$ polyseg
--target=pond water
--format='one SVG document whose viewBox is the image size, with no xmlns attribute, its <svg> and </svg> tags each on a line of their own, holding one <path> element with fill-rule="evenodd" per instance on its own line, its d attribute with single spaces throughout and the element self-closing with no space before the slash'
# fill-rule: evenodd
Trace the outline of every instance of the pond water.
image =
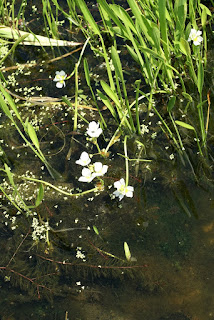
<svg viewBox="0 0 214 320">
<path fill-rule="evenodd" d="M 145 132 L 141 137 L 133 134 L 127 141 L 129 159 L 143 159 L 143 161 L 129 161 L 129 184 L 134 187 L 134 197 L 120 200 L 112 197 L 114 182 L 126 176 L 123 139 L 119 135 L 110 148 L 108 157 L 100 157 L 95 146 L 85 133 L 88 124 L 79 117 L 77 130 L 73 131 L 73 108 L 60 100 L 62 96 L 71 97 L 70 102 L 74 102 L 75 87 L 74 78 L 66 81 L 66 86 L 59 90 L 53 80 L 56 71 L 63 70 L 70 75 L 79 56 L 79 52 L 63 57 L 71 50 L 67 48 L 55 49 L 28 48 L 20 46 L 5 62 L 4 76 L 8 81 L 7 88 L 16 102 L 23 121 L 29 118 L 36 129 L 41 149 L 49 163 L 59 173 L 60 179 L 53 180 L 45 166 L 26 145 L 18 132 L 4 114 L 0 116 L 0 142 L 4 152 L 0 159 L 2 169 L 5 162 L 10 167 L 18 190 L 12 189 L 4 173 L 1 177 L 1 185 L 11 197 L 19 194 L 28 206 L 33 206 L 41 185 L 34 178 L 46 181 L 44 201 L 30 213 L 20 214 L 1 191 L 0 218 L 0 320 L 39 319 L 74 320 L 214 320 L 214 275 L 213 271 L 214 219 L 213 157 L 206 164 L 197 154 L 195 145 L 187 141 L 187 158 L 182 158 L 175 150 L 158 123 L 159 118 L 153 114 L 147 117 L 145 100 L 141 105 L 140 113 Z M 83 151 L 93 154 L 93 161 L 103 161 L 109 168 L 103 179 L 105 187 L 100 186 L 99 191 L 75 198 L 65 194 L 82 192 L 94 187 L 93 183 L 85 184 L 77 180 L 81 175 L 81 169 L 76 163 Z M 86 86 L 82 66 L 79 72 L 79 101 L 82 105 L 79 114 L 89 120 L 99 120 L 99 114 L 94 109 L 93 101 L 89 99 L 90 91 Z M 88 47 L 85 52 L 91 68 L 94 91 L 98 86 L 97 74 L 105 80 L 106 72 L 101 58 L 91 58 L 92 53 Z M 121 56 L 126 62 L 125 75 L 131 99 L 134 91 L 132 85 L 141 73 L 133 61 L 126 61 L 126 52 L 121 46 Z M 98 140 L 100 149 L 105 148 L 117 128 L 108 110 L 104 109 L 102 113 L 108 126 Z M 42 33 L 41 13 L 41 9 L 32 13 L 27 6 L 31 27 L 35 32 Z M 82 37 L 76 29 L 69 34 L 67 21 L 64 28 L 59 28 L 62 38 L 81 41 Z M 36 223 L 43 227 L 47 222 L 51 229 L 38 241 L 32 241 Z M 213 151 L 212 136 L 214 127 L 212 118 L 209 125 L 210 135 L 210 155 Z M 131 261 L 127 261 L 124 251 L 124 242 L 128 244 L 132 257 Z M 25 63 L 36 60 L 34 67 L 16 65 Z M 143 148 L 138 148 L 134 140 L 139 140 Z M 50 184 L 65 192 L 60 194 Z M 211 67 L 213 62 L 211 50 L 209 56 Z M 97 14 L 96 6 L 89 8 Z M 50 98 L 59 98 L 58 102 Z"/>
<path fill-rule="evenodd" d="M 98 252 L 100 266 L 85 266 L 83 271 L 82 266 L 78 266 L 60 266 L 55 262 L 51 262 L 54 266 L 56 279 L 52 280 L 52 285 L 57 287 L 51 288 L 52 292 L 47 295 L 46 289 L 40 288 L 41 294 L 34 286 L 34 290 L 30 289 L 31 283 L 19 283 L 29 281 L 17 279 L 17 284 L 22 285 L 26 290 L 15 289 L 6 276 L 1 278 L 0 309 L 1 319 L 21 319 L 29 317 L 33 319 L 65 319 L 66 311 L 69 319 L 103 319 L 117 319 L 137 320 L 143 319 L 166 320 L 198 319 L 203 320 L 214 319 L 213 284 L 214 286 L 213 266 L 214 221 L 213 217 L 214 203 L 213 190 L 205 191 L 192 185 L 190 194 L 199 215 L 198 219 L 187 217 L 168 187 L 157 185 L 154 189 L 151 185 L 148 199 L 149 205 L 145 208 L 139 205 L 136 199 L 131 200 L 131 204 L 126 202 L 122 208 L 114 207 L 107 201 L 98 202 L 88 212 L 87 207 L 84 213 L 79 218 L 80 223 L 86 221 L 96 221 L 97 228 L 104 219 L 105 227 L 99 232 L 103 239 L 99 240 L 94 236 L 84 239 L 91 242 L 92 237 L 94 247 L 102 242 L 111 253 L 123 258 L 123 241 L 127 241 L 133 255 L 137 261 L 129 265 L 130 271 L 122 262 L 122 265 L 109 264 L 108 256 Z M 53 259 L 55 250 L 50 254 L 45 254 L 38 250 L 36 254 L 43 255 L 43 261 L 37 261 L 42 269 L 46 270 L 48 261 Z M 1 239 L 1 256 L 11 241 L 10 237 L 6 243 Z M 62 255 L 72 261 L 72 255 L 62 250 Z M 13 270 L 20 264 L 17 256 Z M 25 257 L 27 264 L 31 253 L 30 250 Z M 74 239 L 73 235 L 69 234 L 69 238 Z M 109 268 L 102 271 L 102 266 Z M 12 273 L 7 273 L 8 278 Z M 3 231 L 1 227 L 1 238 Z M 46 295 L 48 300 L 44 299 Z M 22 269 L 18 271 L 22 273 Z M 42 278 L 38 278 L 42 282 Z"/>
</svg>

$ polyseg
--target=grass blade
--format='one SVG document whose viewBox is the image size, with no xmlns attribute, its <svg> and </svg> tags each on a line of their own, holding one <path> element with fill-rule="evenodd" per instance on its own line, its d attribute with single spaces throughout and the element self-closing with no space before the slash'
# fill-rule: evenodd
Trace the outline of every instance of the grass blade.
<svg viewBox="0 0 214 320">
<path fill-rule="evenodd" d="M 38 194 L 35 202 L 35 206 L 38 207 L 41 203 L 43 199 L 44 195 L 44 188 L 42 183 L 40 183 Z"/>
<path fill-rule="evenodd" d="M 195 132 L 195 128 L 189 124 L 186 123 L 178 120 L 176 120 L 175 123 L 182 127 L 183 127 L 190 130 L 194 130 Z"/>
<path fill-rule="evenodd" d="M 39 142 L 35 131 L 35 130 L 32 125 L 28 122 L 27 124 L 27 128 L 28 134 L 31 140 L 37 149 L 39 152 L 40 150 Z"/>
<path fill-rule="evenodd" d="M 82 12 L 86 20 L 89 24 L 91 28 L 92 28 L 94 33 L 100 35 L 100 31 L 99 28 L 90 12 L 84 0 L 76 0 L 77 5 L 78 5 Z"/>
</svg>

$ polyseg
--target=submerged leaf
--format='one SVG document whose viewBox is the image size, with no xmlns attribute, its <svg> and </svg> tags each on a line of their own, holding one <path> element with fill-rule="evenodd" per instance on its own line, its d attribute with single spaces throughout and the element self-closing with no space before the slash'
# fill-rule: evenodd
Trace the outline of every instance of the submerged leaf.
<svg viewBox="0 0 214 320">
<path fill-rule="evenodd" d="M 127 261 L 131 261 L 131 253 L 128 245 L 127 242 L 124 242 L 124 246 L 125 256 L 127 260 Z"/>
<path fill-rule="evenodd" d="M 15 188 L 15 184 L 13 178 L 13 174 L 12 174 L 9 166 L 5 163 L 4 165 L 5 167 L 5 171 L 12 186 Z"/>
<path fill-rule="evenodd" d="M 16 115 L 18 119 L 22 122 L 22 120 L 18 110 L 10 94 L 6 91 L 4 87 L 0 85 L 0 89 L 5 97 L 7 102 L 8 102 L 10 106 Z M 7 114 L 6 111 L 5 113 Z M 9 117 L 10 119 L 10 116 Z"/>
<path fill-rule="evenodd" d="M 94 225 L 93 224 L 93 229 L 96 234 L 99 235 L 99 232 L 96 226 Z"/>
<path fill-rule="evenodd" d="M 37 149 L 38 150 L 40 150 L 39 142 L 36 134 L 35 130 L 32 125 L 28 122 L 27 124 L 27 128 L 29 136 L 32 141 Z"/>
<path fill-rule="evenodd" d="M 36 207 L 39 206 L 43 199 L 44 195 L 44 188 L 42 183 L 40 183 L 40 185 L 37 197 L 35 203 Z"/>
</svg>

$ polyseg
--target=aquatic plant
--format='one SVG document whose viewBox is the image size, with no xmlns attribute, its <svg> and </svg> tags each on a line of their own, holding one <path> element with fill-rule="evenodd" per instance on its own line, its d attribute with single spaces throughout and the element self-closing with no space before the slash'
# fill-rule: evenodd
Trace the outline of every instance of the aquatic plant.
<svg viewBox="0 0 214 320">
<path fill-rule="evenodd" d="M 93 33 L 99 36 L 100 42 L 99 49 L 94 42 L 94 37 L 91 37 L 90 44 L 96 56 L 98 52 L 104 58 L 109 84 L 103 80 L 99 81 L 103 92 L 98 89 L 96 93 L 118 123 L 122 122 L 124 128 L 130 132 L 140 134 L 140 128 L 142 117 L 139 113 L 139 101 L 146 98 L 148 102 L 148 113 L 153 109 L 160 118 L 163 125 L 163 132 L 165 127 L 180 154 L 186 153 L 182 141 L 182 135 L 176 125 L 174 118 L 179 121 L 179 113 L 176 109 L 175 99 L 169 106 L 168 110 L 174 129 L 170 130 L 171 124 L 161 114 L 160 109 L 156 104 L 155 99 L 156 95 L 168 95 L 170 100 L 172 94 L 184 98 L 198 113 L 198 117 L 191 121 L 191 125 L 200 137 L 201 144 L 198 140 L 198 146 L 201 156 L 206 156 L 206 139 L 207 139 L 204 105 L 206 101 L 203 96 L 204 88 L 204 71 L 207 59 L 207 44 L 206 27 L 213 20 L 210 10 L 198 1 L 194 1 L 190 6 L 186 0 L 180 1 L 175 1 L 174 5 L 165 1 L 145 2 L 132 0 L 128 1 L 130 8 L 128 12 L 119 5 L 109 4 L 104 0 L 97 1 L 103 24 L 103 30 L 98 25 L 91 14 L 85 2 L 81 0 L 77 4 L 82 12 L 88 26 L 87 30 L 82 31 L 89 34 Z M 124 67 L 121 62 L 120 53 L 123 48 L 117 39 L 122 39 L 123 45 L 128 51 L 129 55 L 141 68 L 141 77 L 137 80 L 135 89 L 136 95 L 133 104 L 129 101 L 126 82 L 124 76 Z M 102 36 L 105 31 L 112 39 L 113 44 L 108 51 Z M 185 79 L 189 79 L 198 91 L 200 101 L 195 109 L 194 105 L 198 98 L 197 93 L 192 94 L 192 88 Z M 201 37 L 202 31 L 196 27 L 196 15 L 201 20 L 203 31 L 203 38 Z M 147 85 L 147 91 L 142 91 L 141 87 L 145 81 Z M 189 44 L 192 40 L 195 48 L 190 49 Z M 185 107 L 183 113 L 188 117 L 188 111 Z M 188 126 L 188 122 L 181 121 Z M 86 74 L 88 80 L 88 71 Z M 187 6 L 189 11 L 187 14 Z M 111 79 L 115 78 L 115 82 Z"/>
<path fill-rule="evenodd" d="M 84 287 L 78 277 L 92 272 L 98 276 L 116 272 L 121 277 L 121 270 L 133 270 L 144 266 L 130 265 L 133 259 L 127 242 L 122 241 L 127 262 L 115 254 L 103 235 L 107 222 L 106 209 L 102 213 L 102 226 L 91 214 L 105 202 L 105 197 L 119 198 L 112 202 L 113 214 L 122 207 L 122 198 L 126 204 L 137 202 L 137 210 L 141 216 L 145 205 L 146 182 L 147 173 L 153 174 L 154 167 L 160 161 L 164 161 L 171 166 L 181 159 L 183 165 L 188 164 L 196 177 L 188 149 L 188 142 L 195 153 L 199 152 L 201 158 L 208 158 L 210 97 L 205 88 L 205 74 L 207 70 L 208 30 L 213 18 L 209 9 L 197 0 L 190 1 L 182 0 L 171 1 L 159 0 L 138 1 L 128 0 L 129 10 L 125 10 L 122 6 L 102 0 L 98 0 L 98 10 L 102 20 L 98 24 L 83 0 L 73 1 L 68 0 L 66 9 L 56 1 L 42 1 L 42 16 L 44 20 L 44 30 L 40 30 L 43 35 L 31 32 L 24 15 L 27 3 L 22 1 L 19 10 L 15 10 L 15 0 L 10 7 L 4 2 L 0 3 L 1 24 L 0 32 L 2 47 L 0 52 L 1 66 L 0 102 L 3 113 L 1 130 L 7 136 L 0 147 L 1 174 L 0 193 L 2 214 L 1 219 L 10 240 L 16 242 L 16 249 L 10 248 L 5 255 L 1 247 L 2 262 L 0 269 L 16 286 L 19 278 L 20 286 L 26 288 L 30 283 L 40 298 L 40 291 L 49 292 L 51 287 L 60 294 L 60 276 L 72 272 L 72 286 Z M 188 191 L 174 174 L 167 174 L 166 184 L 180 204 L 182 209 L 188 216 L 197 215 Z M 22 80 L 29 82 L 36 80 L 27 78 L 32 67 L 38 67 L 42 75 L 46 63 L 47 87 L 52 86 L 64 90 L 56 90 L 59 98 L 44 96 L 45 85 L 37 88 L 38 97 L 33 96 L 34 88 L 22 88 Z M 38 60 L 15 65 L 14 53 L 21 44 L 36 46 L 38 50 Z M 66 64 L 65 72 L 59 61 L 73 54 L 75 62 Z M 59 46 L 82 45 L 71 52 L 61 53 Z M 85 37 L 85 42 L 68 41 L 80 31 Z M 99 195 L 102 200 L 91 210 L 90 202 L 96 200 Z M 94 54 L 94 60 L 87 58 L 88 46 Z M 79 213 L 82 207 L 84 218 L 79 225 Z M 133 188 L 129 182 L 132 178 L 139 184 Z M 7 70 L 17 70 L 16 76 L 7 74 Z M 66 21 L 66 27 L 61 27 L 64 23 L 59 17 L 59 12 Z M 125 170 L 123 170 L 119 156 L 125 160 Z M 94 233 L 90 234 L 91 228 L 87 221 L 93 224 Z M 83 75 L 88 88 L 82 87 Z M 47 57 L 47 53 L 54 56 L 46 62 Z M 25 68 L 29 68 L 22 77 L 20 75 Z M 42 111 L 48 121 L 43 121 Z M 152 176 L 151 183 L 155 182 L 156 177 Z M 55 64 L 50 72 L 50 63 Z M 130 175 L 130 162 L 133 168 Z M 111 192 L 112 185 L 117 189 Z M 91 218 L 86 220 L 87 212 Z M 122 142 L 124 151 L 120 151 Z M 142 201 L 143 210 L 139 210 Z"/>
</svg>

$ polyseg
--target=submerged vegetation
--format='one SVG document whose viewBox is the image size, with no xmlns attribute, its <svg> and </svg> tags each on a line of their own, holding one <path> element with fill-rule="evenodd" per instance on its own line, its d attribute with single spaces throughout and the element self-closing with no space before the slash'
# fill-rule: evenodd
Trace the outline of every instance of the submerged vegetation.
<svg viewBox="0 0 214 320">
<path fill-rule="evenodd" d="M 131 273 L 146 268 L 132 256 L 125 233 L 118 254 L 113 254 L 114 246 L 109 245 L 105 228 L 113 212 L 121 208 L 127 214 L 146 206 L 146 181 L 154 182 L 159 169 L 164 187 L 169 189 L 187 216 L 199 216 L 183 177 L 188 173 L 191 179 L 209 189 L 213 182 L 213 169 L 214 153 L 213 144 L 214 126 L 211 100 L 213 93 L 210 84 L 213 80 L 210 70 L 209 51 L 213 40 L 211 8 L 199 0 L 178 0 L 174 1 L 158 0 L 128 0 L 122 5 L 110 1 L 98 0 L 96 4 L 88 6 L 84 0 L 68 0 L 63 6 L 56 0 L 41 1 L 41 7 L 28 7 L 27 0 L 19 3 L 2 1 L 0 5 L 0 106 L 2 110 L 0 120 L 0 180 L 1 216 L 0 236 L 2 243 L 0 273 L 4 279 L 34 293 L 48 295 L 53 291 L 60 295 L 60 278 L 72 270 L 72 283 L 75 293 L 84 289 L 79 280 L 92 270 L 97 277 L 110 276 L 123 277 L 123 272 Z M 139 225 L 146 226 L 146 220 L 139 214 L 135 217 Z M 128 222 L 135 224 L 134 219 L 128 218 Z M 163 250 L 170 252 L 166 244 Z M 70 289 L 68 284 L 65 291 Z"/>
</svg>

